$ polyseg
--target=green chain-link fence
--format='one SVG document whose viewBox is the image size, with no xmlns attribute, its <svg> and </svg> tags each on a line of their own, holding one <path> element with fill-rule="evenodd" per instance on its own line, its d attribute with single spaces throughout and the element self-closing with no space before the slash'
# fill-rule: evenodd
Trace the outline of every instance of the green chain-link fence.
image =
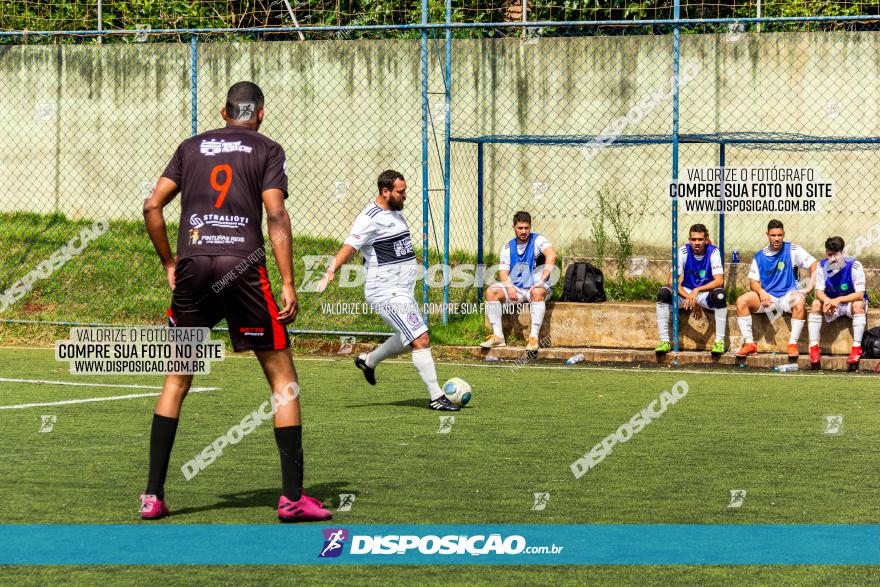
<svg viewBox="0 0 880 587">
<path fill-rule="evenodd" d="M 218 113 L 228 86 L 245 78 L 257 82 L 266 94 L 266 121 L 261 131 L 286 147 L 298 276 L 321 268 L 308 259 L 336 252 L 358 212 L 374 198 L 376 177 L 383 168 L 397 168 L 408 180 L 410 194 L 405 211 L 418 249 L 427 230 L 431 265 L 440 263 L 448 246 L 451 265 L 496 262 L 515 210 L 531 211 L 535 230 L 547 235 L 564 257 L 607 257 L 606 268 L 627 267 L 626 278 L 636 278 L 632 257 L 658 261 L 645 275 L 659 280 L 669 268 L 672 205 L 665 192 L 673 167 L 673 28 L 670 23 L 456 27 L 447 45 L 442 27 L 427 29 L 424 62 L 419 28 L 305 30 L 301 42 L 297 32 L 164 33 L 139 43 L 117 32 L 98 45 L 92 36 L 5 37 L 1 60 L 0 210 L 2 226 L 0 291 L 5 293 L 0 319 L 98 323 L 160 322 L 170 295 L 141 221 L 141 205 L 180 140 L 222 124 Z M 819 256 L 825 238 L 835 232 L 859 248 L 869 270 L 878 266 L 872 251 L 880 239 L 869 212 L 876 178 L 876 125 L 877 37 L 872 20 L 834 20 L 800 23 L 773 21 L 735 23 L 684 23 L 681 41 L 679 169 L 718 166 L 723 151 L 726 166 L 813 167 L 835 183 L 835 197 L 816 214 L 783 215 L 789 237 Z M 385 330 L 378 318 L 341 312 L 333 304 L 362 301 L 361 289 L 336 286 L 322 294 L 303 292 L 297 329 L 340 332 Z M 679 210 L 680 236 L 693 221 L 708 224 L 714 241 L 723 239 L 727 258 L 738 248 L 744 263 L 763 243 L 767 216 L 692 214 Z M 449 289 L 449 302 L 475 302 L 476 286 Z M 168 209 L 169 230 L 175 231 L 179 206 Z M 443 301 L 442 287 L 430 287 L 429 301 Z M 444 179 L 449 172 L 449 208 L 444 206 Z M 428 161 L 428 185 L 423 184 L 423 157 Z M 877 287 L 874 273 L 869 271 L 869 290 Z M 423 198 L 429 199 L 427 223 L 423 215 Z M 448 46 L 452 68 L 444 67 Z"/>
</svg>

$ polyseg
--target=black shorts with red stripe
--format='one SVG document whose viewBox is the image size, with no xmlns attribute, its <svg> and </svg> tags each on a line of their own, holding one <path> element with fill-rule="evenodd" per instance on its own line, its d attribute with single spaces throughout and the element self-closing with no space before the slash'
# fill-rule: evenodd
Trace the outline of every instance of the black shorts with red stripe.
<svg viewBox="0 0 880 587">
<path fill-rule="evenodd" d="M 265 264 L 233 256 L 194 256 L 179 260 L 176 266 L 176 284 L 172 299 L 170 317 L 175 327 L 214 327 L 221 319 L 226 318 L 233 347 L 236 352 L 251 350 L 278 350 L 290 347 L 289 338 L 285 328 L 278 320 L 278 309 L 272 294 Z"/>
</svg>

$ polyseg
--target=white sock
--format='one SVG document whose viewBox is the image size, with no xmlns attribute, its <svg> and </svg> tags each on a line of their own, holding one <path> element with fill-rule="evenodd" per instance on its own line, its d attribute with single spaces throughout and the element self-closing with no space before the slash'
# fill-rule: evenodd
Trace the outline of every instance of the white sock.
<svg viewBox="0 0 880 587">
<path fill-rule="evenodd" d="M 493 329 L 493 334 L 498 337 L 503 338 L 502 317 L 502 305 L 500 301 L 490 301 L 485 304 L 486 311 L 486 315 Z"/>
<path fill-rule="evenodd" d="M 371 368 L 375 368 L 378 363 L 386 359 L 399 355 L 404 352 L 406 348 L 401 341 L 400 336 L 396 333 L 391 336 L 383 343 L 366 356 L 366 365 Z"/>
<path fill-rule="evenodd" d="M 791 334 L 789 344 L 797 344 L 798 341 L 803 329 L 804 325 L 806 321 L 801 319 L 795 319 L 791 318 Z"/>
<path fill-rule="evenodd" d="M 809 345 L 810 347 L 818 345 L 820 340 L 820 334 L 822 323 L 822 316 L 819 314 L 814 314 L 810 313 L 808 317 L 808 329 Z"/>
<path fill-rule="evenodd" d="M 543 301 L 530 303 L 531 323 L 531 330 L 530 337 L 539 337 L 540 330 L 544 317 L 546 307 L 546 303 Z"/>
<path fill-rule="evenodd" d="M 662 302 L 656 302 L 656 315 L 659 338 L 660 342 L 669 342 L 670 335 L 669 332 L 670 305 Z"/>
<path fill-rule="evenodd" d="M 715 327 L 716 331 L 715 338 L 716 341 L 723 341 L 725 337 L 728 313 L 728 307 L 714 309 L 715 319 Z"/>
<path fill-rule="evenodd" d="M 866 325 L 866 314 L 862 314 L 858 315 L 854 315 L 852 320 L 853 326 L 853 347 L 861 347 L 861 343 Z"/>
<path fill-rule="evenodd" d="M 435 366 L 432 356 L 430 348 L 412 350 L 412 360 L 419 374 L 428 390 L 431 400 L 437 399 L 444 395 L 438 383 Z"/>
<path fill-rule="evenodd" d="M 740 333 L 743 338 L 744 343 L 754 343 L 752 329 L 752 319 L 751 315 L 747 315 L 749 316 L 741 317 L 738 316 L 737 320 L 740 332 Z"/>
</svg>

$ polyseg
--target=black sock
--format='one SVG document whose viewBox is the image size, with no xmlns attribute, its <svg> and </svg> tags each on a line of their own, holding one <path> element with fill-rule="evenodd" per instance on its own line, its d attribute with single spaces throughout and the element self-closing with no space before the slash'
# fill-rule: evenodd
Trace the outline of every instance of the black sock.
<svg viewBox="0 0 880 587">
<path fill-rule="evenodd" d="M 298 425 L 273 429 L 280 456 L 282 477 L 282 494 L 290 500 L 297 501 L 302 497 L 303 471 L 302 428 Z"/>
<path fill-rule="evenodd" d="M 147 488 L 145 493 L 155 495 L 160 499 L 164 499 L 164 487 L 171 453 L 178 425 L 178 419 L 169 418 L 154 413 L 150 438 L 150 458 Z"/>
</svg>

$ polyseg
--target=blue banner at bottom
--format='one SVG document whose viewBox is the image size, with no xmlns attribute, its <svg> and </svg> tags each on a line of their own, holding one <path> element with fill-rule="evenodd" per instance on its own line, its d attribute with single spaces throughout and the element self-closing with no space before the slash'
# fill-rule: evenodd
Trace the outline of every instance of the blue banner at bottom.
<svg viewBox="0 0 880 587">
<path fill-rule="evenodd" d="M 245 565 L 280 564 L 563 564 L 567 565 L 670 564 L 756 565 L 761 564 L 880 564 L 880 525 L 338 525 L 153 525 L 0 525 L 0 564 L 150 564 L 228 564 Z"/>
</svg>

